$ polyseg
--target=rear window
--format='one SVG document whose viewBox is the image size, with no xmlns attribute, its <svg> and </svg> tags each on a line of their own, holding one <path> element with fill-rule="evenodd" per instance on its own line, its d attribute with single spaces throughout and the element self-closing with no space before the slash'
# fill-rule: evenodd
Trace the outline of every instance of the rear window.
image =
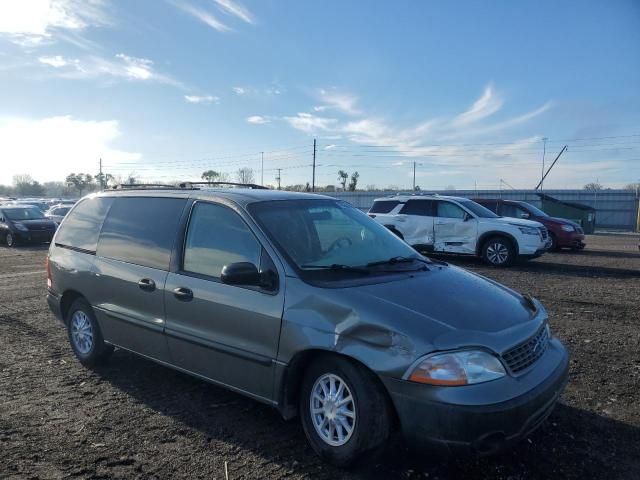
<svg viewBox="0 0 640 480">
<path fill-rule="evenodd" d="M 434 216 L 433 200 L 408 200 L 400 212 L 402 214 L 410 215 L 427 216 Z"/>
<path fill-rule="evenodd" d="M 96 249 L 99 233 L 106 215 L 112 203 L 113 198 L 107 197 L 95 197 L 82 200 L 69 214 L 65 219 L 58 231 L 55 240 L 57 245 L 83 250 L 94 253 Z"/>
<path fill-rule="evenodd" d="M 382 201 L 375 201 L 373 205 L 369 211 L 369 213 L 378 213 L 383 214 L 391 212 L 400 202 L 399 201 L 386 200 Z"/>
<path fill-rule="evenodd" d="M 172 250 L 182 212 L 187 199 L 143 197 L 121 197 L 115 199 L 104 223 L 97 250 L 99 256 L 120 260 L 125 262 L 164 270 L 168 270 Z"/>
</svg>

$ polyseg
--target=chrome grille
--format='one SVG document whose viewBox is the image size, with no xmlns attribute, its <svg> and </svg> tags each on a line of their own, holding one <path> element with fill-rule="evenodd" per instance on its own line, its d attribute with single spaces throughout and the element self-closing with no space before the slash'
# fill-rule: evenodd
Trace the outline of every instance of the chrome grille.
<svg viewBox="0 0 640 480">
<path fill-rule="evenodd" d="M 540 227 L 540 233 L 543 240 L 546 240 L 548 236 L 548 232 L 546 228 L 544 227 Z"/>
<path fill-rule="evenodd" d="M 524 370 L 533 364 L 542 357 L 548 347 L 550 338 L 546 323 L 537 333 L 526 341 L 512 348 L 501 356 L 513 374 L 518 373 Z"/>
</svg>

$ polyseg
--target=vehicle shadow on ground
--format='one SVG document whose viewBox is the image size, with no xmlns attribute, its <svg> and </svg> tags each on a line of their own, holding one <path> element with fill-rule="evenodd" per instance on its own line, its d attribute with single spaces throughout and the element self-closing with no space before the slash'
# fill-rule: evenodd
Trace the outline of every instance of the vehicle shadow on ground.
<svg viewBox="0 0 640 480">
<path fill-rule="evenodd" d="M 559 263 L 548 261 L 553 258 L 553 255 L 563 255 L 561 254 L 551 254 L 542 261 L 538 260 L 521 261 L 510 267 L 506 267 L 506 270 L 514 269 L 519 272 L 536 273 L 540 273 L 578 277 L 603 277 L 623 279 L 634 277 L 640 278 L 640 268 L 620 268 L 591 265 L 579 265 L 564 263 Z M 436 255 L 430 254 L 429 256 L 452 264 L 464 268 L 491 268 L 484 264 L 481 259 L 473 257 L 458 256 L 450 255 Z M 637 255 L 631 258 L 639 258 Z M 576 255 L 583 255 L 582 252 Z"/>
<path fill-rule="evenodd" d="M 583 250 L 578 252 L 566 251 L 555 252 L 560 253 L 574 254 L 587 257 L 600 257 L 623 258 L 631 258 L 640 259 L 640 251 L 636 252 L 627 252 L 609 251 L 587 250 Z"/>
<path fill-rule="evenodd" d="M 201 432 L 209 444 L 232 444 L 236 449 L 249 450 L 265 465 L 274 464 L 284 467 L 294 474 L 323 478 L 389 479 L 394 478 L 528 478 L 640 478 L 640 460 L 635 449 L 640 442 L 640 428 L 583 410 L 559 404 L 545 424 L 527 439 L 505 453 L 486 458 L 462 457 L 423 450 L 409 449 L 397 434 L 384 451 L 370 456 L 358 465 L 348 470 L 337 469 L 321 462 L 308 446 L 298 421 L 284 421 L 274 409 L 227 390 L 190 377 L 118 349 L 108 365 L 97 370 L 101 377 L 140 403 L 160 414 L 171 417 L 181 424 Z M 234 477 L 242 476 L 242 466 L 229 465 Z M 166 432 L 170 437 L 181 434 Z"/>
<path fill-rule="evenodd" d="M 23 252 L 28 252 L 45 251 L 49 249 L 50 244 L 46 243 L 40 244 L 20 244 L 16 246 L 12 247 L 7 247 L 4 243 L 0 243 L 0 251 L 4 251 L 5 253 L 12 252 L 17 254 Z"/>
</svg>

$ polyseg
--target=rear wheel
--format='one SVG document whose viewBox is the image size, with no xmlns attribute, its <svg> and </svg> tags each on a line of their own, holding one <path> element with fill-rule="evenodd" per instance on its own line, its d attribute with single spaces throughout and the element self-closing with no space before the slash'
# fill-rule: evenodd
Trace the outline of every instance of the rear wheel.
<svg viewBox="0 0 640 480">
<path fill-rule="evenodd" d="M 302 386 L 299 409 L 304 431 L 313 450 L 326 461 L 338 466 L 346 466 L 357 460 L 363 453 L 383 445 L 388 438 L 391 428 L 391 416 L 389 402 L 380 384 L 370 371 L 346 359 L 327 356 L 311 365 L 305 375 Z"/>
<path fill-rule="evenodd" d="M 484 243 L 482 250 L 482 259 L 489 265 L 497 267 L 505 267 L 511 265 L 515 259 L 515 250 L 511 241 L 504 237 L 497 236 L 489 239 Z"/>
<path fill-rule="evenodd" d="M 86 366 L 94 366 L 105 362 L 109 358 L 113 351 L 113 347 L 105 343 L 93 311 L 91 307 L 86 300 L 79 298 L 71 306 L 67 315 L 67 324 L 68 336 L 70 343 L 75 355 L 82 364 Z"/>
</svg>

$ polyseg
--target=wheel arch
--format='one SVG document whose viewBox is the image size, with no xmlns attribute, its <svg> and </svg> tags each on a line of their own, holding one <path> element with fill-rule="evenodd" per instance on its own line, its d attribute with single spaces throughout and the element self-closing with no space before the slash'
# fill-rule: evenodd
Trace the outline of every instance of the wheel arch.
<svg viewBox="0 0 640 480">
<path fill-rule="evenodd" d="M 481 256 L 482 254 L 482 250 L 486 241 L 490 238 L 495 237 L 501 237 L 505 238 L 510 241 L 514 249 L 516 257 L 519 255 L 519 245 L 517 239 L 511 234 L 507 232 L 501 231 L 488 231 L 480 235 L 476 244 L 476 255 Z"/>
<path fill-rule="evenodd" d="M 323 357 L 330 357 L 339 358 L 350 362 L 368 371 L 381 389 L 387 399 L 392 416 L 394 424 L 397 424 L 398 416 L 394 405 L 390 395 L 386 387 L 377 374 L 366 365 L 354 357 L 340 352 L 318 348 L 312 348 L 297 352 L 289 363 L 282 377 L 279 388 L 278 403 L 278 409 L 283 417 L 287 420 L 295 418 L 299 415 L 298 407 L 300 396 L 300 391 L 305 372 L 309 367 L 313 363 Z"/>
<path fill-rule="evenodd" d="M 81 298 L 87 300 L 80 292 L 70 289 L 65 291 L 61 297 L 60 302 L 60 312 L 64 323 L 67 324 L 67 315 L 73 303 L 77 300 Z"/>
</svg>

